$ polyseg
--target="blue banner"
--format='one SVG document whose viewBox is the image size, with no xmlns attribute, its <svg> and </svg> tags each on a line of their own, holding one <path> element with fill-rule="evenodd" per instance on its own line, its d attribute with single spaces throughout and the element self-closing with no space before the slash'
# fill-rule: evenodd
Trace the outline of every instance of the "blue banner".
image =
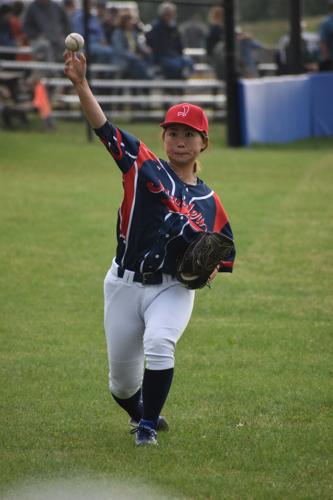
<svg viewBox="0 0 333 500">
<path fill-rule="evenodd" d="M 333 73 L 323 73 L 321 74 L 311 74 L 292 76 L 271 77 L 256 79 L 240 80 L 240 99 L 242 143 L 246 145 L 257 143 L 284 143 L 298 140 L 313 136 L 333 136 Z"/>
</svg>

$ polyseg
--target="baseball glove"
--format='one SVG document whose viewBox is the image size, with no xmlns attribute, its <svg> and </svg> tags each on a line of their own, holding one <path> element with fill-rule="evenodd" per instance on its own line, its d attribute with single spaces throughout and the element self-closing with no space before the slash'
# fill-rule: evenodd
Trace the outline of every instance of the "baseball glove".
<svg viewBox="0 0 333 500">
<path fill-rule="evenodd" d="M 192 290 L 201 288 L 209 284 L 209 278 L 213 271 L 217 268 L 221 261 L 225 260 L 231 255 L 234 250 L 234 245 L 232 240 L 223 234 L 215 232 L 204 232 L 198 234 L 190 243 L 182 256 L 178 259 L 176 277 L 185 287 Z"/>
</svg>

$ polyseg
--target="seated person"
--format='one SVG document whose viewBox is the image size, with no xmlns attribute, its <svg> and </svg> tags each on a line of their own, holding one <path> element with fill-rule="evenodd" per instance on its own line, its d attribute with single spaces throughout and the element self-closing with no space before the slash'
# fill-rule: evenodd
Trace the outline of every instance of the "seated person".
<svg viewBox="0 0 333 500">
<path fill-rule="evenodd" d="M 123 78 L 144 79 L 152 78 L 153 74 L 151 51 L 150 47 L 147 46 L 144 36 L 136 29 L 135 20 L 131 13 L 124 12 L 120 17 L 119 27 L 115 29 L 112 35 L 112 46 L 114 53 L 114 61 L 121 69 Z"/>
<path fill-rule="evenodd" d="M 91 12 L 89 18 L 89 23 L 88 27 L 89 31 L 89 45 L 90 57 L 93 62 L 103 64 L 114 64 L 113 55 L 113 51 L 111 47 L 107 42 L 101 21 L 95 14 Z M 73 12 L 71 18 L 72 31 L 79 33 L 84 37 L 84 11 L 81 9 Z"/>
<path fill-rule="evenodd" d="M 18 95 L 17 95 L 19 83 L 17 77 L 13 77 L 13 79 L 4 80 L 0 80 L 0 115 L 3 128 L 8 129 L 15 129 L 19 127 L 27 127 L 28 123 L 27 117 L 24 108 L 18 101 Z"/>
<path fill-rule="evenodd" d="M 23 25 L 23 30 L 27 37 L 36 58 L 42 60 L 53 61 L 62 60 L 62 56 L 64 49 L 64 39 L 70 31 L 70 24 L 66 13 L 62 5 L 52 0 L 34 0 L 29 3 L 24 14 Z"/>
<path fill-rule="evenodd" d="M 191 58 L 183 55 L 183 48 L 180 34 L 176 22 L 177 11 L 175 5 L 168 2 L 164 2 L 159 7 L 158 11 L 159 17 L 153 24 L 152 29 L 146 35 L 147 42 L 153 52 L 155 63 L 161 67 L 164 75 L 167 79 L 178 79 L 187 78 L 193 70 L 193 63 Z"/>
<path fill-rule="evenodd" d="M 16 47 L 16 42 L 14 34 L 11 27 L 10 20 L 12 11 L 11 7 L 7 4 L 2 4 L 4 5 L 0 5 L 0 46 L 9 47 L 7 48 L 13 47 L 12 48 Z M 2 59 L 15 59 L 15 53 L 11 54 L 2 53 L 1 56 Z"/>
<path fill-rule="evenodd" d="M 208 31 L 206 41 L 206 47 L 207 55 L 212 58 L 214 54 L 214 50 L 217 44 L 224 41 L 225 32 L 224 27 L 224 9 L 220 6 L 214 6 L 209 10 L 208 19 Z"/>
</svg>

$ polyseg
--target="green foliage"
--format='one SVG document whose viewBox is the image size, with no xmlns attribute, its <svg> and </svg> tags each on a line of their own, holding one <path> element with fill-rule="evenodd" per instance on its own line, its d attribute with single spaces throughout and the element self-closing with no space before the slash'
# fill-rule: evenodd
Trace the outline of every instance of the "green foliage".
<svg viewBox="0 0 333 500">
<path fill-rule="evenodd" d="M 276 46 L 281 37 L 290 31 L 290 26 L 289 21 L 286 17 L 285 19 L 269 19 L 250 22 L 244 21 L 241 25 L 243 31 L 251 33 L 256 39 L 269 46 Z M 318 32 L 320 22 L 322 18 L 321 16 L 305 17 L 306 31 Z"/>
<path fill-rule="evenodd" d="M 291 0 L 240 0 L 238 3 L 238 11 L 242 20 L 247 21 L 256 21 L 266 19 L 278 19 L 289 18 L 290 4 Z M 304 0 L 302 3 L 302 10 L 305 17 L 309 16 L 322 15 L 327 12 L 327 0 Z"/>
<path fill-rule="evenodd" d="M 279 19 L 288 19 L 290 10 L 290 2 L 294 0 L 239 0 L 235 0 L 236 10 L 239 19 L 241 23 L 246 22 L 253 22 L 262 20 Z M 178 18 L 179 22 L 187 20 L 195 13 L 199 15 L 203 20 L 207 20 L 208 14 L 210 7 L 206 6 L 204 0 L 195 0 L 189 1 L 189 5 L 186 5 L 186 0 L 179 2 L 175 1 L 178 5 Z M 302 5 L 302 9 L 304 17 L 321 16 L 327 13 L 327 0 L 303 0 Z M 140 15 L 144 22 L 149 23 L 156 17 L 158 2 L 143 2 L 139 3 Z M 215 2 L 209 2 L 211 5 Z M 218 1 L 215 5 L 219 5 Z"/>
<path fill-rule="evenodd" d="M 303 0 L 303 10 L 307 16 L 308 15 L 312 16 L 315 15 L 322 15 L 327 13 L 327 9 L 328 1 L 326 0 Z"/>
<path fill-rule="evenodd" d="M 287 11 L 288 1 L 284 0 L 279 2 L 271 2 L 259 0 L 242 0 L 239 4 L 239 13 L 242 19 L 249 21 L 255 21 L 261 19 L 265 19 L 271 17 L 287 17 Z M 278 16 L 276 11 L 276 10 L 278 11 Z"/>
<path fill-rule="evenodd" d="M 135 450 L 126 415 L 110 399 L 107 388 L 107 365 L 103 327 L 102 281 L 114 253 L 116 211 L 121 199 L 121 177 L 98 141 L 88 145 L 83 127 L 66 123 L 54 133 L 1 133 L 0 202 L 1 385 L 0 440 L 0 486 L 3 492 L 27 479 L 60 480 L 61 487 L 77 476 L 94 485 L 138 483 L 156 491 L 150 497 L 158 500 L 161 491 L 170 498 L 203 499 L 284 498 L 332 499 L 333 386 L 332 353 L 332 199 L 333 144 L 331 140 L 311 140 L 292 145 L 234 150 L 225 148 L 223 127 L 212 124 L 212 145 L 202 156 L 202 176 L 222 197 L 234 229 L 238 253 L 234 275 L 217 277 L 211 289 L 198 291 L 193 318 L 177 349 L 175 380 L 164 412 L 172 430 L 159 438 L 158 449 Z M 157 126 L 134 124 L 125 127 L 162 153 Z M 136 489 L 135 498 L 151 498 Z M 45 498 L 43 489 L 34 499 Z"/>
</svg>

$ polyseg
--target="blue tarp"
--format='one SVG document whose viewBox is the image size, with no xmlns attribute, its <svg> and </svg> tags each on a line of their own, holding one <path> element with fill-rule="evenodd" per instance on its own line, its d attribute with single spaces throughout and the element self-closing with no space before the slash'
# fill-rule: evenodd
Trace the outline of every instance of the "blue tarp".
<svg viewBox="0 0 333 500">
<path fill-rule="evenodd" d="M 243 145 L 255 143 L 284 143 L 302 139 L 313 136 L 333 136 L 333 73 L 324 73 L 295 76 L 272 77 L 249 80 L 239 80 L 242 140 Z"/>
</svg>

